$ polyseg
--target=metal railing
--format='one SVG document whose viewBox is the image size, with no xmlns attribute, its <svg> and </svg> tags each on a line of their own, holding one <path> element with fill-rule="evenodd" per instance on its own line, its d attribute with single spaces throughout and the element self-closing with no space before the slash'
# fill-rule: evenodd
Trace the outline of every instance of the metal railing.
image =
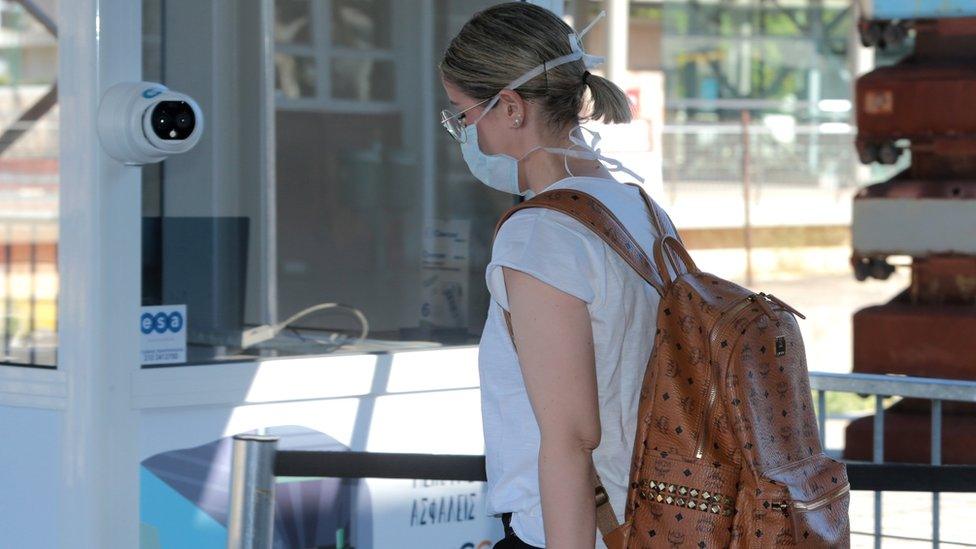
<svg viewBox="0 0 976 549">
<path fill-rule="evenodd" d="M 933 545 L 938 547 L 938 492 L 976 492 L 976 465 L 941 465 L 941 401 L 976 402 L 976 382 L 957 381 L 880 375 L 811 373 L 811 388 L 817 392 L 819 429 L 822 441 L 826 431 L 826 391 L 874 395 L 876 406 L 873 462 L 846 462 L 851 489 L 877 491 L 875 499 L 875 547 L 881 546 L 881 491 L 933 492 Z M 367 478 L 485 481 L 485 457 L 480 455 L 441 455 L 322 451 L 277 451 L 277 437 L 251 435 L 234 436 L 228 531 L 228 549 L 271 549 L 273 542 L 274 489 L 275 477 Z M 933 402 L 932 435 L 932 465 L 883 463 L 884 423 L 884 397 L 897 396 L 928 399 Z"/>
<path fill-rule="evenodd" d="M 976 382 L 888 375 L 856 374 L 838 374 L 814 372 L 810 374 L 811 388 L 817 392 L 818 423 L 821 440 L 825 440 L 827 419 L 826 396 L 827 391 L 872 395 L 876 404 L 873 422 L 872 463 L 884 464 L 884 425 L 885 415 L 884 398 L 892 396 L 923 399 L 931 401 L 930 461 L 932 466 L 940 466 L 942 461 L 942 401 L 976 402 Z M 932 547 L 939 547 L 940 541 L 940 490 L 930 489 L 924 484 L 912 491 L 932 491 Z M 882 493 L 875 488 L 874 501 L 874 531 L 875 547 L 880 549 L 882 538 Z"/>
</svg>

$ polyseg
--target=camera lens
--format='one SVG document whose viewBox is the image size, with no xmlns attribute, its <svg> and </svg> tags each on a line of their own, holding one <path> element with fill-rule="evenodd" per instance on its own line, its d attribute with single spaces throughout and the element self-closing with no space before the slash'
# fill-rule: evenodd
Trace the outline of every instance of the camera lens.
<svg viewBox="0 0 976 549">
<path fill-rule="evenodd" d="M 182 129 L 186 129 L 192 125 L 193 121 L 192 113 L 187 113 L 183 112 L 178 114 L 176 118 L 176 127 Z"/>
<path fill-rule="evenodd" d="M 183 101 L 162 101 L 153 109 L 151 122 L 153 131 L 158 138 L 165 140 L 184 140 L 192 134 L 195 128 L 195 116 L 190 105 Z"/>
<path fill-rule="evenodd" d="M 161 109 L 157 109 L 153 116 L 153 128 L 157 134 L 164 134 L 169 132 L 172 127 L 172 118 L 169 113 Z"/>
</svg>

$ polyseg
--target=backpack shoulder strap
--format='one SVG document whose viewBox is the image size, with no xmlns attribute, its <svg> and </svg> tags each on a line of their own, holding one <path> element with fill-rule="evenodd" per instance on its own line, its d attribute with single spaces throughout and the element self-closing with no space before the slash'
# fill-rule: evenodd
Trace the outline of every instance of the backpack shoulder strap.
<svg viewBox="0 0 976 549">
<path fill-rule="evenodd" d="M 659 235 L 662 237 L 668 234 L 666 229 L 658 214 L 656 209 L 643 187 L 635 183 L 624 183 L 627 185 L 637 189 L 648 210 L 652 222 Z"/>
<path fill-rule="evenodd" d="M 677 242 L 683 246 L 683 242 L 678 232 L 676 230 L 670 234 L 662 221 L 658 210 L 643 187 L 635 183 L 625 183 L 637 189 L 647 208 L 651 219 L 659 235 L 659 240 L 671 235 Z M 667 246 L 663 246 L 664 252 L 671 264 L 677 272 L 678 266 L 673 250 Z M 669 278 L 668 273 L 658 270 L 662 275 L 662 279 Z M 661 264 L 659 263 L 659 269 Z"/>
<path fill-rule="evenodd" d="M 589 194 L 571 189 L 559 189 L 542 193 L 529 200 L 510 208 L 500 219 L 496 225 L 495 236 L 506 220 L 518 211 L 529 208 L 544 208 L 559 211 L 575 219 L 590 229 L 603 240 L 619 255 L 650 285 L 663 297 L 663 283 L 660 273 L 653 267 L 647 255 L 627 229 L 606 206 Z M 652 216 L 658 224 L 657 216 L 652 210 Z"/>
</svg>

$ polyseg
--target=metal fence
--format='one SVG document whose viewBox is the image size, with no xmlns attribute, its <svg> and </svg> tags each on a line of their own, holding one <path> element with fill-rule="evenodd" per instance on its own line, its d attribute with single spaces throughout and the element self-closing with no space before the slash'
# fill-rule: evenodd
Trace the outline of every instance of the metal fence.
<svg viewBox="0 0 976 549">
<path fill-rule="evenodd" d="M 825 438 L 827 416 L 826 393 L 830 391 L 873 395 L 875 402 L 873 463 L 846 462 L 852 490 L 877 490 L 875 497 L 875 547 L 881 547 L 881 491 L 933 492 L 933 546 L 939 547 L 939 529 L 938 500 L 939 492 L 976 492 L 976 465 L 941 465 L 942 401 L 976 402 L 976 382 L 879 375 L 811 373 L 811 388 L 817 392 L 820 437 Z M 228 549 L 270 549 L 273 544 L 274 489 L 275 477 L 377 478 L 482 481 L 486 480 L 484 456 L 464 455 L 384 454 L 358 452 L 277 451 L 277 437 L 238 434 L 234 439 L 228 530 Z M 932 465 L 884 463 L 884 399 L 891 396 L 927 399 L 932 402 Z"/>
<path fill-rule="evenodd" d="M 884 425 L 885 415 L 884 398 L 891 396 L 924 399 L 931 401 L 931 428 L 930 449 L 932 466 L 941 466 L 942 426 L 942 405 L 943 401 L 976 402 L 976 382 L 912 377 L 856 374 L 810 373 L 811 388 L 817 391 L 818 409 L 818 421 L 821 440 L 825 439 L 827 415 L 826 395 L 828 391 L 860 394 L 874 396 L 875 414 L 873 420 L 873 448 L 872 463 L 884 464 Z M 915 491 L 932 491 L 932 540 L 934 548 L 940 545 L 939 491 L 922 484 Z M 882 538 L 882 492 L 874 492 L 874 525 L 875 547 L 880 549 Z"/>
<path fill-rule="evenodd" d="M 708 123 L 668 124 L 663 129 L 663 178 L 670 190 L 704 190 L 720 184 L 738 184 L 743 178 L 743 150 L 749 149 L 749 172 L 756 183 L 790 187 L 821 187 L 840 188 L 860 185 L 855 171 L 859 164 L 853 143 L 856 129 L 845 123 L 773 126 L 750 116 L 742 120 Z"/>
</svg>

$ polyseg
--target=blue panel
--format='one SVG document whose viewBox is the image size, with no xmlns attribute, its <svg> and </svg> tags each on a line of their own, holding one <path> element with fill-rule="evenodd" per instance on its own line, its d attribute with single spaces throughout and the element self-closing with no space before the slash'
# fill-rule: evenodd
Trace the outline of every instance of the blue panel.
<svg viewBox="0 0 976 549">
<path fill-rule="evenodd" d="M 0 406 L 0 449 L 0 548 L 43 548 L 60 546 L 57 526 L 60 522 L 58 493 L 61 470 L 61 411 Z"/>
<path fill-rule="evenodd" d="M 143 534 L 143 545 L 141 549 L 225 549 L 227 533 L 225 527 L 217 522 L 197 506 L 143 467 L 140 467 L 140 510 Z"/>
<path fill-rule="evenodd" d="M 141 463 L 141 549 L 222 549 L 226 544 L 228 513 L 228 488 L 230 484 L 232 437 L 223 438 L 192 448 L 176 449 L 149 457 Z M 357 547 L 368 547 L 372 528 L 368 488 L 364 482 L 333 478 L 289 479 L 277 483 L 275 491 L 274 547 L 289 549 L 332 546 L 337 538 L 348 539 L 352 533 Z M 340 451 L 348 448 L 327 435 L 301 427 L 280 426 L 267 428 L 267 434 L 280 437 L 279 448 Z"/>
<path fill-rule="evenodd" d="M 875 0 L 873 15 L 874 19 L 904 19 L 957 17 L 976 16 L 976 0 Z"/>
</svg>

